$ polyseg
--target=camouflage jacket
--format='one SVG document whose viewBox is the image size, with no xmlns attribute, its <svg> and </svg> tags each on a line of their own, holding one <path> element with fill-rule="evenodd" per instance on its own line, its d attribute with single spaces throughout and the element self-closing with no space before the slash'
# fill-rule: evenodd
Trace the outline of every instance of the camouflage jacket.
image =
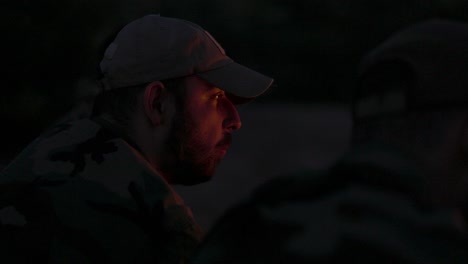
<svg viewBox="0 0 468 264">
<path fill-rule="evenodd" d="M 194 220 L 190 210 L 162 177 L 158 176 L 134 146 L 117 133 L 103 120 L 85 119 L 56 126 L 42 135 L 33 142 L 1 172 L 0 179 L 0 249 L 0 260 L 11 256 L 11 261 L 40 262 L 45 259 L 50 263 L 183 263 L 191 254 L 201 239 L 201 229 Z"/>
<path fill-rule="evenodd" d="M 207 235 L 192 263 L 196 264 L 227 263 L 424 263 L 468 263 L 468 244 L 466 228 L 457 220 L 455 210 L 434 207 L 423 200 L 425 190 L 423 177 L 419 176 L 409 161 L 394 151 L 380 148 L 368 147 L 352 151 L 335 165 L 325 172 L 307 172 L 275 179 L 258 188 L 249 199 L 226 212 Z"/>
</svg>

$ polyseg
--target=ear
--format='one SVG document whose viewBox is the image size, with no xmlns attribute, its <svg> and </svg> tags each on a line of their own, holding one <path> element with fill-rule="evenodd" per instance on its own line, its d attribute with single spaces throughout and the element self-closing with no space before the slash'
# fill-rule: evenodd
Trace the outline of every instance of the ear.
<svg viewBox="0 0 468 264">
<path fill-rule="evenodd" d="M 144 94 L 143 102 L 145 114 L 153 125 L 158 125 L 162 123 L 163 102 L 166 95 L 166 89 L 163 83 L 159 81 L 154 81 L 146 86 Z"/>
</svg>

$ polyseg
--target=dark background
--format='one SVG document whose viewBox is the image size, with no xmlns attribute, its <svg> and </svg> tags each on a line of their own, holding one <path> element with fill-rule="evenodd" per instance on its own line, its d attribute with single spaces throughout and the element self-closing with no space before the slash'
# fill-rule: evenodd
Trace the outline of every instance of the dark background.
<svg viewBox="0 0 468 264">
<path fill-rule="evenodd" d="M 1 42 L 2 88 L 0 99 L 1 136 L 0 162 L 6 163 L 45 128 L 68 113 L 78 116 L 87 112 L 93 95 L 97 92 L 95 82 L 99 60 L 110 38 L 125 24 L 148 13 L 158 13 L 190 20 L 202 26 L 216 38 L 231 58 L 276 79 L 276 86 L 253 103 L 240 109 L 245 126 L 239 133 L 232 148 L 213 181 L 195 188 L 177 188 L 194 209 L 204 227 L 209 227 L 214 219 L 229 205 L 245 197 L 252 188 L 275 174 L 293 171 L 301 167 L 321 168 L 333 161 L 336 156 L 345 150 L 350 124 L 346 108 L 349 101 L 357 64 L 361 56 L 398 29 L 421 20 L 433 18 L 447 18 L 468 21 L 468 0 L 307 0 L 273 1 L 261 0 L 153 0 L 2 0 L 1 16 L 2 34 Z"/>
</svg>

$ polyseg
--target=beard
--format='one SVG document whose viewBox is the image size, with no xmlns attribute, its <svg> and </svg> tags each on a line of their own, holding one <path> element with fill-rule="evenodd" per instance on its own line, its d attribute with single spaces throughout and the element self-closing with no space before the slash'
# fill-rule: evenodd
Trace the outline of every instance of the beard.
<svg viewBox="0 0 468 264">
<path fill-rule="evenodd" d="M 182 110 L 176 114 L 166 145 L 167 151 L 173 157 L 172 162 L 168 162 L 166 168 L 167 175 L 169 175 L 168 181 L 172 184 L 193 185 L 205 182 L 210 180 L 214 174 L 216 169 L 222 158 L 216 151 L 216 147 L 225 146 L 229 146 L 232 140 L 230 134 L 226 134 L 224 137 L 215 147 L 207 145 L 202 134 L 193 123 L 192 119 Z"/>
</svg>

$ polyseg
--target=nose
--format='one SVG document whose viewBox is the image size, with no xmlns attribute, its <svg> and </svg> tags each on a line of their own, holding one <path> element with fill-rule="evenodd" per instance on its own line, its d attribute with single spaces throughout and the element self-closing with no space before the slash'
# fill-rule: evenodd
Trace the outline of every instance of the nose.
<svg viewBox="0 0 468 264">
<path fill-rule="evenodd" d="M 229 132 L 235 131 L 240 129 L 242 125 L 240 117 L 237 109 L 232 102 L 228 99 L 226 100 L 225 101 L 225 106 L 226 116 L 223 122 L 223 128 Z"/>
</svg>

